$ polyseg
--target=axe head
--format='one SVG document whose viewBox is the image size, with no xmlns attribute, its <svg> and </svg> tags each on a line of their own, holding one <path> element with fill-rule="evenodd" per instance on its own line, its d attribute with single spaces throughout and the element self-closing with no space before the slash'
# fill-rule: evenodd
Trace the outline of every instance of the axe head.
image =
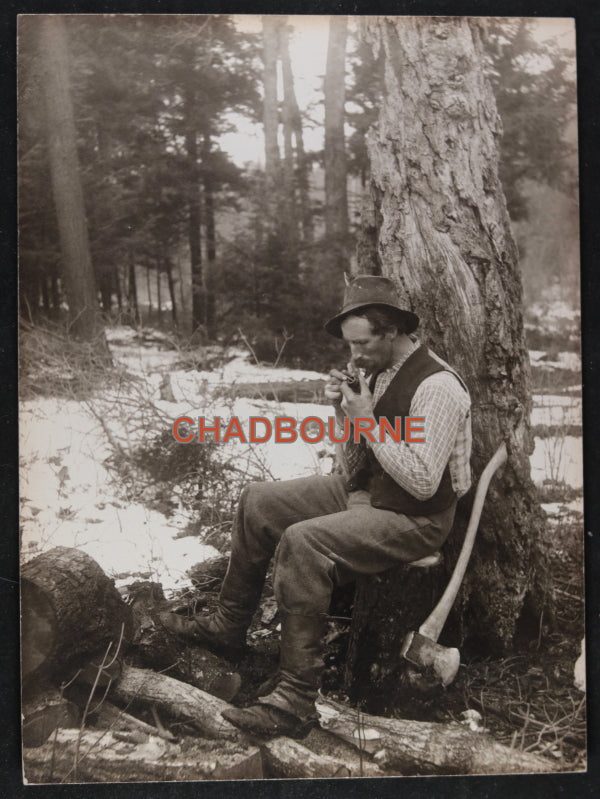
<svg viewBox="0 0 600 799">
<path fill-rule="evenodd" d="M 430 670 L 436 678 L 444 687 L 450 684 L 456 676 L 460 663 L 460 654 L 458 648 L 448 648 L 417 632 L 409 632 L 403 643 L 401 654 L 405 659 L 422 670 Z"/>
</svg>

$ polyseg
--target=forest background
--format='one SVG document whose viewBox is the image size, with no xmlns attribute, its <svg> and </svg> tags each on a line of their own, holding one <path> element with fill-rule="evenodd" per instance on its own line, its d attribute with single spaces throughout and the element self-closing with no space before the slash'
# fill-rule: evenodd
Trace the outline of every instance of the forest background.
<svg viewBox="0 0 600 799">
<path fill-rule="evenodd" d="M 94 279 L 104 316 L 133 322 L 148 321 L 204 342 L 247 339 L 259 359 L 323 369 L 325 357 L 321 323 L 337 308 L 343 272 L 355 269 L 361 204 L 369 168 L 365 138 L 378 113 L 382 90 L 381 66 L 356 36 L 356 24 L 331 26 L 332 46 L 326 63 L 328 28 L 326 18 L 294 18 L 291 27 L 280 17 L 271 34 L 272 63 L 263 75 L 260 17 L 65 17 L 81 183 L 89 242 L 89 280 Z M 558 20 L 515 20 L 489 21 L 486 45 L 487 71 L 504 125 L 501 147 L 501 177 L 518 245 L 527 307 L 552 283 L 572 302 L 577 302 L 579 287 L 576 119 L 573 27 Z M 43 110 L 47 71 L 36 40 L 39 26 L 35 17 L 23 17 L 20 38 L 20 315 L 30 321 L 64 316 L 75 280 L 62 265 Z M 271 105 L 262 102 L 264 80 L 270 80 Z"/>
</svg>

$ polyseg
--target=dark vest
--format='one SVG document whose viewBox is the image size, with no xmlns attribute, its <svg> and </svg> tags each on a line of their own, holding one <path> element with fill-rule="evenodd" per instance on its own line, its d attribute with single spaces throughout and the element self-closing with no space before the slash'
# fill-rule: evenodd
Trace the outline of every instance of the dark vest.
<svg viewBox="0 0 600 799">
<path fill-rule="evenodd" d="M 430 515 L 447 509 L 457 498 L 453 489 L 448 463 L 445 468 L 438 488 L 432 497 L 423 501 L 417 499 L 404 489 L 387 474 L 377 460 L 371 449 L 361 441 L 361 446 L 365 446 L 367 454 L 367 465 L 359 469 L 350 476 L 346 486 L 348 491 L 363 489 L 370 492 L 372 506 L 404 513 L 408 515 Z M 450 371 L 430 355 L 426 347 L 421 346 L 411 354 L 400 368 L 384 393 L 374 407 L 374 415 L 378 422 L 381 417 L 386 417 L 393 429 L 395 416 L 406 417 L 410 415 L 410 406 L 416 390 L 422 381 L 432 375 L 442 371 Z M 424 421 L 424 436 L 427 437 L 427 419 Z M 404 424 L 402 424 L 402 440 L 404 440 Z M 461 379 L 456 376 L 464 387 Z"/>
</svg>

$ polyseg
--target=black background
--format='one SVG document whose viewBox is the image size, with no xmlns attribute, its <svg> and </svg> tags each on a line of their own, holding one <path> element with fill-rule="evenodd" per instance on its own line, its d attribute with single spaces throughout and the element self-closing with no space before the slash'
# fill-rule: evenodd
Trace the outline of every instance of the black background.
<svg viewBox="0 0 600 799">
<path fill-rule="evenodd" d="M 598 371 L 600 367 L 600 204 L 596 199 L 600 184 L 600 101 L 596 88 L 600 77 L 600 3 L 557 0 L 475 0 L 324 2 L 240 2 L 144 0 L 137 2 L 4 2 L 0 17 L 0 54 L 2 114 L 0 125 L 0 179 L 3 192 L 0 216 L 0 725 L 0 798 L 33 794 L 54 797 L 86 796 L 134 799 L 148 796 L 173 799 L 192 797 L 328 797 L 383 799 L 402 795 L 403 799 L 425 796 L 462 798 L 596 796 L 599 787 L 599 710 L 600 652 L 598 631 L 600 556 L 599 552 L 600 450 Z M 383 780 L 308 780 L 43 786 L 22 786 L 20 743 L 18 608 L 17 274 L 16 175 L 16 21 L 19 13 L 173 13 L 392 14 L 559 17 L 576 18 L 581 223 L 584 444 L 584 494 L 585 500 L 588 722 L 588 774 L 579 774 L 491 777 L 447 777 L 391 778 Z"/>
</svg>

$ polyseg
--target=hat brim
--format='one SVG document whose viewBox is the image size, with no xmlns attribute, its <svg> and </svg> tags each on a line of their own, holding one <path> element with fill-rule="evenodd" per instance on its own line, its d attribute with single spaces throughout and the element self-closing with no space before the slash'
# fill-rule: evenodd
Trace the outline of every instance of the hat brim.
<svg viewBox="0 0 600 799">
<path fill-rule="evenodd" d="M 343 338 L 341 327 L 341 322 L 349 315 L 360 309 L 371 307 L 381 307 L 393 310 L 397 318 L 403 322 L 407 334 L 413 333 L 419 325 L 419 317 L 412 312 L 401 309 L 395 305 L 382 302 L 369 302 L 367 303 L 357 303 L 344 308 L 342 312 L 328 320 L 324 325 L 324 329 L 331 335 L 337 338 Z"/>
</svg>

